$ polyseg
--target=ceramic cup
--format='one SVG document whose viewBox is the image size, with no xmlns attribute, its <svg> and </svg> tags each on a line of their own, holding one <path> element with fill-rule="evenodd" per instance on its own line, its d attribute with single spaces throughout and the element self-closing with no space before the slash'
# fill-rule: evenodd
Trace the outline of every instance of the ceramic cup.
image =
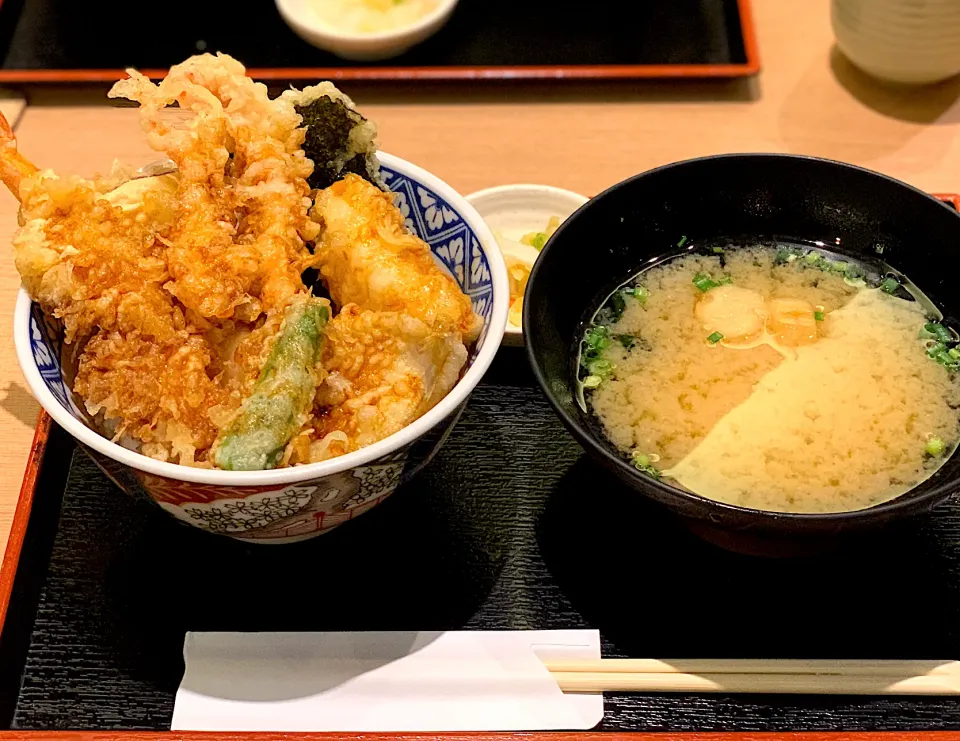
<svg viewBox="0 0 960 741">
<path fill-rule="evenodd" d="M 832 0 L 831 19 L 838 47 L 855 65 L 874 77 L 887 81 L 908 84 L 926 84 L 938 82 L 960 73 L 960 0 Z"/>
</svg>

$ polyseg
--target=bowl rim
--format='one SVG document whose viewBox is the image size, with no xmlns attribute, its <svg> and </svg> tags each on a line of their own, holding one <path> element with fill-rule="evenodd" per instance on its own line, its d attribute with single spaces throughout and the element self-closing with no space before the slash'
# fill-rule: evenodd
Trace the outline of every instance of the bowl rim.
<svg viewBox="0 0 960 741">
<path fill-rule="evenodd" d="M 494 186 L 475 191 L 464 197 L 472 204 L 476 201 L 480 201 L 491 196 L 506 193 L 543 192 L 556 197 L 578 202 L 582 205 L 591 199 L 590 198 L 574 191 L 550 185 L 531 183 L 512 183 Z"/>
<path fill-rule="evenodd" d="M 275 4 L 280 14 L 288 25 L 296 25 L 305 31 L 323 38 L 327 41 L 338 41 L 362 44 L 368 42 L 373 43 L 405 40 L 408 36 L 413 36 L 427 29 L 453 11 L 459 0 L 438 0 L 437 6 L 415 22 L 395 29 L 368 34 L 342 31 L 311 17 L 309 13 L 301 13 L 293 9 L 301 4 L 294 0 L 275 0 Z"/>
<path fill-rule="evenodd" d="M 955 482 L 942 483 L 920 496 L 908 499 L 903 495 L 868 508 L 839 512 L 817 513 L 780 512 L 732 505 L 678 489 L 643 474 L 616 455 L 577 420 L 571 417 L 560 404 L 537 361 L 534 348 L 527 335 L 526 328 L 532 321 L 531 304 L 528 300 L 524 305 L 523 314 L 526 354 L 534 376 L 551 406 L 562 422 L 588 452 L 608 464 L 621 475 L 655 493 L 654 500 L 678 508 L 691 504 L 705 505 L 726 514 L 752 517 L 770 525 L 788 522 L 797 525 L 824 523 L 836 525 L 904 510 L 922 510 L 930 500 L 940 500 L 953 493 L 957 486 Z M 670 163 L 633 175 L 603 190 L 565 220 L 544 247 L 529 276 L 528 286 L 535 285 L 537 276 L 552 245 L 580 213 L 609 194 L 636 181 L 664 171 L 716 160 L 732 160 L 749 158 L 813 162 L 855 171 L 885 180 L 892 184 L 907 189 L 942 208 L 944 204 L 929 194 L 907 183 L 879 172 L 857 165 L 815 156 L 764 152 L 742 152 L 703 156 Z"/>
<path fill-rule="evenodd" d="M 492 362 L 499 348 L 507 321 L 508 305 L 508 279 L 505 264 L 491 232 L 474 208 L 454 189 L 438 177 L 415 165 L 390 154 L 378 152 L 381 164 L 392 170 L 415 179 L 451 205 L 478 238 L 490 268 L 492 291 L 492 305 L 489 323 L 481 346 L 472 364 L 445 397 L 421 417 L 395 433 L 369 446 L 326 461 L 263 471 L 228 471 L 193 467 L 154 459 L 110 441 L 78 420 L 61 404 L 47 387 L 34 360 L 30 340 L 30 315 L 33 302 L 23 285 L 19 288 L 14 317 L 14 342 L 18 361 L 30 390 L 46 412 L 62 427 L 82 444 L 128 467 L 164 478 L 192 483 L 225 486 L 268 486 L 298 483 L 337 474 L 374 461 L 415 441 L 456 411 L 467 399 Z"/>
</svg>

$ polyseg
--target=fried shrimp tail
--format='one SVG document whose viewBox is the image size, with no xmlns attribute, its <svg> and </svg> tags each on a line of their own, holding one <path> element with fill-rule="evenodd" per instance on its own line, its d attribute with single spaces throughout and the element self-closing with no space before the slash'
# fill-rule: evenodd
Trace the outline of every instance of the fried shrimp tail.
<svg viewBox="0 0 960 741">
<path fill-rule="evenodd" d="M 32 176 L 38 172 L 38 168 L 18 152 L 15 137 L 11 127 L 4 115 L 0 112 L 0 179 L 18 200 L 22 200 L 20 194 L 20 185 L 24 178 Z"/>
<path fill-rule="evenodd" d="M 253 392 L 234 419 L 226 428 L 219 443 L 215 445 L 214 462 L 218 467 L 229 470 L 262 470 L 276 467 L 281 461 L 287 445 L 303 424 L 311 405 L 318 382 L 317 364 L 325 326 L 329 318 L 329 308 L 325 300 L 310 298 L 290 304 L 284 323 L 254 387 Z"/>
</svg>

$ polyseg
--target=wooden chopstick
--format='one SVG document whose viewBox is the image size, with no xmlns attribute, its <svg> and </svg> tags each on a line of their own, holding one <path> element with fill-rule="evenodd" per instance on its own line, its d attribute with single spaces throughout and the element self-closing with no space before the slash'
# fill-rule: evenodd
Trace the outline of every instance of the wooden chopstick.
<svg viewBox="0 0 960 741">
<path fill-rule="evenodd" d="M 543 662 L 550 672 L 562 672 L 617 673 L 621 672 L 654 674 L 659 673 L 726 674 L 854 675 L 908 677 L 917 676 L 960 674 L 960 661 L 946 660 L 827 660 L 781 659 L 772 660 L 750 659 L 601 659 L 586 661 L 572 660 Z"/>
<path fill-rule="evenodd" d="M 960 695 L 960 661 L 935 661 L 733 660 L 685 660 L 607 659 L 609 660 L 544 662 L 563 692 L 578 693 L 610 691 L 617 692 L 659 692 L 866 695 Z"/>
</svg>

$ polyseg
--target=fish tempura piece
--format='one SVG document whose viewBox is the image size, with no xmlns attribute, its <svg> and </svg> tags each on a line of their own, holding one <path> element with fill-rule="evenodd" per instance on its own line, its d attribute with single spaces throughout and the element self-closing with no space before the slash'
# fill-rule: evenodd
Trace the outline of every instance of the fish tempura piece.
<svg viewBox="0 0 960 741">
<path fill-rule="evenodd" d="M 403 217 L 391 197 L 357 176 L 350 174 L 318 195 L 313 214 L 323 222 L 323 231 L 315 252 L 317 265 L 334 301 L 340 306 L 356 303 L 361 309 L 383 312 L 401 312 L 418 319 L 437 332 L 457 332 L 467 343 L 477 338 L 483 322 L 473 311 L 470 300 L 435 261 L 427 244 L 405 229 Z"/>
<path fill-rule="evenodd" d="M 333 431 L 343 431 L 349 440 L 340 452 L 347 452 L 373 443 L 401 429 L 424 414 L 445 396 L 458 380 L 460 371 L 467 359 L 467 350 L 456 334 L 438 334 L 420 319 L 398 313 L 365 311 L 354 305 L 347 305 L 329 324 L 322 361 L 328 375 L 317 394 L 315 429 L 320 440 Z"/>
<path fill-rule="evenodd" d="M 318 382 L 318 359 L 325 326 L 329 317 L 329 305 L 322 299 L 294 300 L 288 309 L 283 326 L 260 373 L 252 394 L 245 402 L 237 415 L 224 431 L 220 443 L 215 446 L 214 461 L 218 467 L 229 470 L 262 470 L 276 467 L 281 461 L 286 446 L 306 420 Z"/>
</svg>

